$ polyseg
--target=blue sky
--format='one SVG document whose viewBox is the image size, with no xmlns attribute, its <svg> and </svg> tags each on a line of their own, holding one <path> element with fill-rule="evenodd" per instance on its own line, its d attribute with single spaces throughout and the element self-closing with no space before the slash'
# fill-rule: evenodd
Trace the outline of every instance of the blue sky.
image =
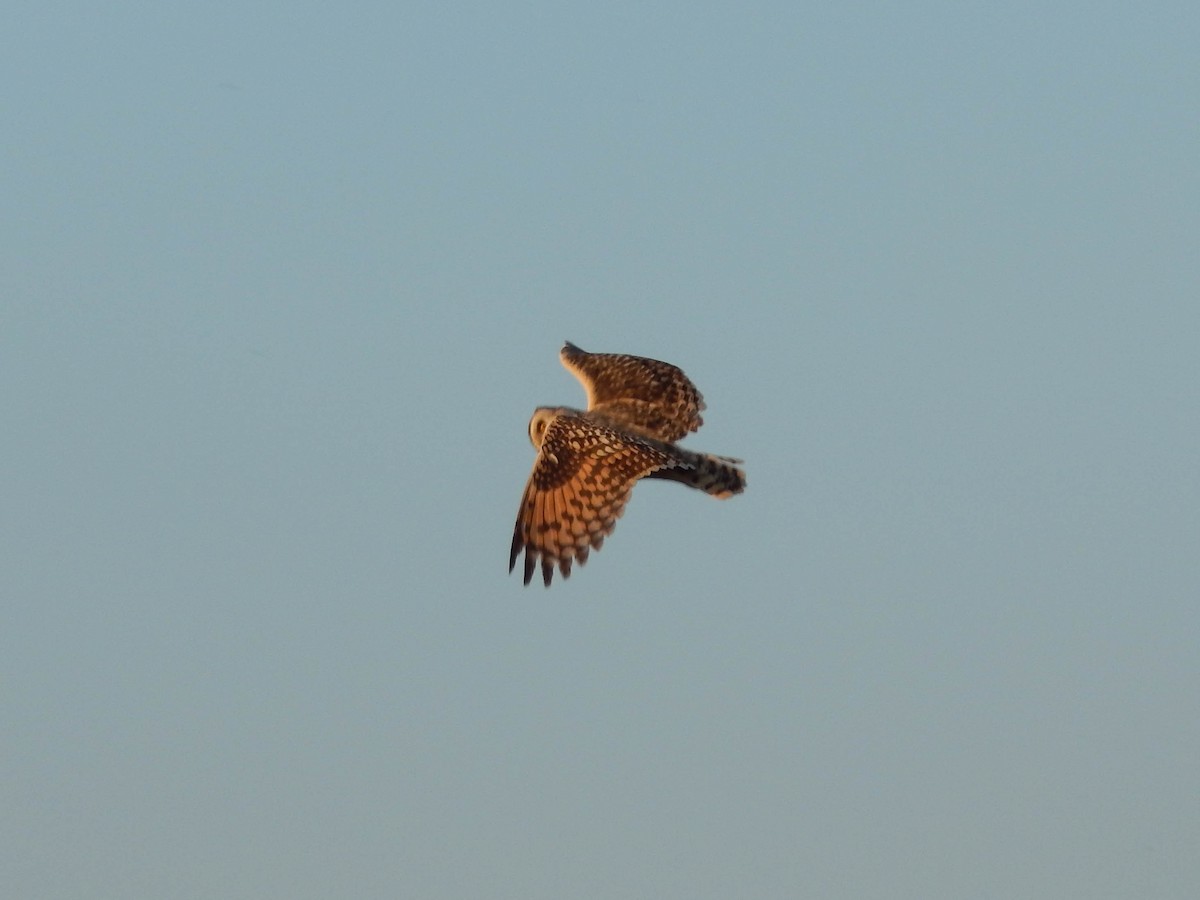
<svg viewBox="0 0 1200 900">
<path fill-rule="evenodd" d="M 1200 342 L 1197 13 L 1194 4 L 324 4 L 18 4 L 4 32 L 0 338 L 5 498 L 0 515 L 0 694 L 3 698 L 0 863 L 24 898 L 596 897 L 1189 897 L 1200 888 L 1199 562 Z M 748 492 L 723 504 L 668 483 L 642 484 L 604 550 L 549 592 L 505 573 L 513 517 L 533 456 L 525 426 L 535 405 L 582 403 L 582 390 L 556 360 L 564 338 L 591 350 L 639 353 L 682 365 L 707 397 L 706 425 L 687 445 L 746 459 Z"/>
</svg>

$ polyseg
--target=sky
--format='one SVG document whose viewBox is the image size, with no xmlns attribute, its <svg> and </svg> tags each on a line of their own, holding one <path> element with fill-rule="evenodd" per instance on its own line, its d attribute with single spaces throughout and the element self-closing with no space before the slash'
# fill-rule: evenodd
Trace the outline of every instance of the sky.
<svg viewBox="0 0 1200 900">
<path fill-rule="evenodd" d="M 0 479 L 0 868 L 13 898 L 730 898 L 1186 898 L 1200 893 L 1200 366 L 1200 116 L 1195 3 L 288 3 L 16 3 L 1 37 Z M 705 427 L 684 445 L 746 460 L 747 492 L 723 502 L 663 481 L 641 484 L 604 549 L 549 590 L 505 572 L 513 519 L 533 458 L 526 423 L 537 405 L 582 405 L 584 392 L 556 358 L 562 341 L 678 363 L 706 396 Z"/>
</svg>

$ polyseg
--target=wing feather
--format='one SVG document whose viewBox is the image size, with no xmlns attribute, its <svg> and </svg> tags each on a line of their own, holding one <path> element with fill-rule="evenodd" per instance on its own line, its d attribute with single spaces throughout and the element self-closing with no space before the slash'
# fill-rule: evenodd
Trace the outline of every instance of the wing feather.
<svg viewBox="0 0 1200 900">
<path fill-rule="evenodd" d="M 623 354 L 589 353 L 567 341 L 560 352 L 561 362 L 582 384 L 587 394 L 587 406 L 592 418 L 599 423 L 669 442 L 677 441 L 703 424 L 700 412 L 706 407 L 701 394 L 680 368 L 663 361 Z"/>
<path fill-rule="evenodd" d="M 510 572 L 524 549 L 524 583 L 528 584 L 540 562 L 544 584 L 549 586 L 556 564 L 564 578 L 569 576 L 572 560 L 585 564 L 590 549 L 599 549 L 605 536 L 613 531 L 638 479 L 671 465 L 674 458 L 667 449 L 633 435 L 619 433 L 576 415 L 559 414 L 548 425 L 519 509 L 510 554 Z"/>
</svg>

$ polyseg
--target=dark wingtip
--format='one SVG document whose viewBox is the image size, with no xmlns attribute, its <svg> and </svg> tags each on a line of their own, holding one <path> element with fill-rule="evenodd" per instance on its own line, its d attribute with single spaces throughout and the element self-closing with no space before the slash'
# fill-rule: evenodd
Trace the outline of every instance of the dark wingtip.
<svg viewBox="0 0 1200 900">
<path fill-rule="evenodd" d="M 547 560 L 543 558 L 542 563 L 542 570 L 544 586 L 548 588 L 551 584 L 554 568 L 553 562 Z"/>
<path fill-rule="evenodd" d="M 514 535 L 510 553 L 510 557 L 508 570 L 510 575 L 514 568 L 516 560 L 523 546 L 523 542 L 519 525 Z"/>
<path fill-rule="evenodd" d="M 530 584 L 535 567 L 535 560 L 533 554 L 526 552 L 524 564 L 524 574 L 523 583 L 527 586 Z"/>
</svg>

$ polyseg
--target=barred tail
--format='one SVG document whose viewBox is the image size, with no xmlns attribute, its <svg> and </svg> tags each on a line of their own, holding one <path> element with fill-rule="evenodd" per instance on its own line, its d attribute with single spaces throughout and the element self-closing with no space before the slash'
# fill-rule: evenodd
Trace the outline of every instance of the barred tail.
<svg viewBox="0 0 1200 900">
<path fill-rule="evenodd" d="M 719 499 L 725 499 L 735 494 L 743 493 L 746 483 L 745 472 L 736 466 L 742 461 L 736 459 L 706 454 L 688 452 L 682 456 L 678 464 L 670 468 L 657 471 L 646 477 L 674 480 L 704 491 Z"/>
</svg>

